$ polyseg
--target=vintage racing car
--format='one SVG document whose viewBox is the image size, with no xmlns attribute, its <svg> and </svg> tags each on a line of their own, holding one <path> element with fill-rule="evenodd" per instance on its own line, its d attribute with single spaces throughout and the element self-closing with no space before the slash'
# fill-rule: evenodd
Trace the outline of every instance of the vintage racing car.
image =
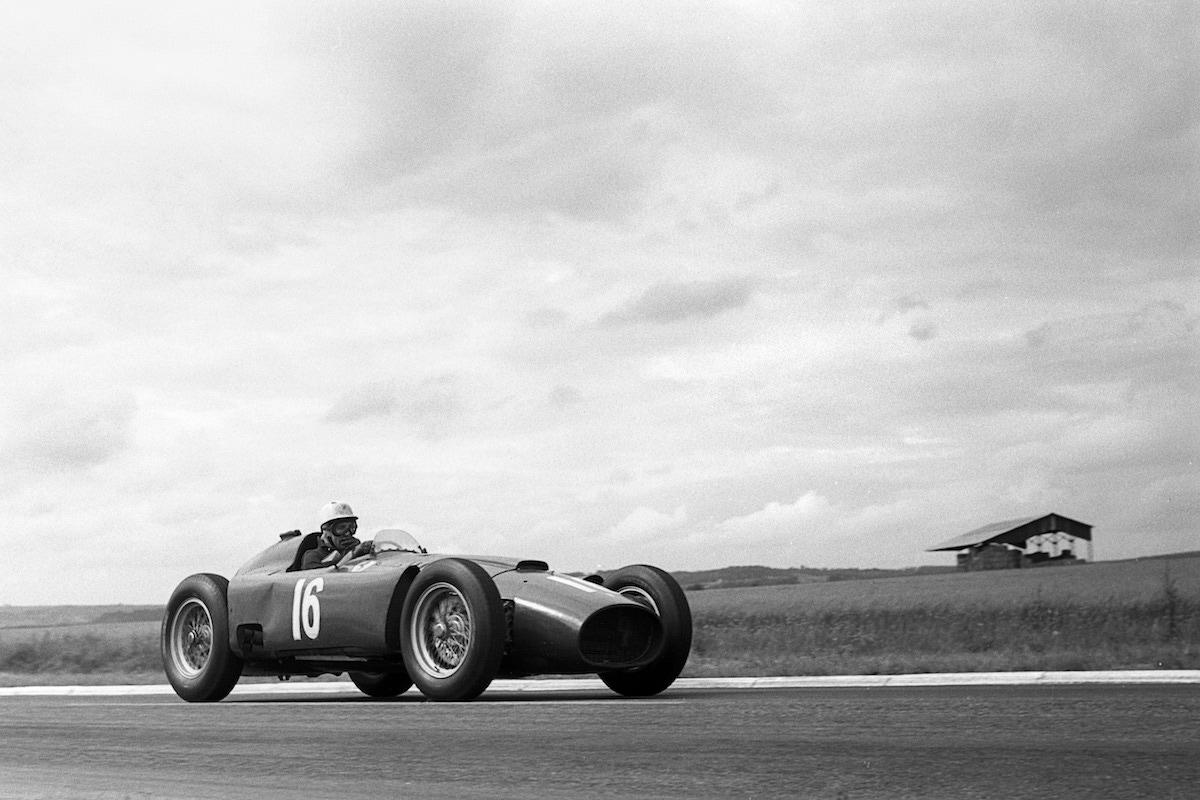
<svg viewBox="0 0 1200 800">
<path fill-rule="evenodd" d="M 291 531 L 243 565 L 231 580 L 215 574 L 195 574 L 183 580 L 169 599 L 161 629 L 162 657 L 167 678 L 180 698 L 194 702 L 215 702 L 227 696 L 242 675 L 309 676 L 348 673 L 355 686 L 371 697 L 393 697 L 415 685 L 428 699 L 465 700 L 479 696 L 494 678 L 552 674 L 597 674 L 613 691 L 626 696 L 649 696 L 664 691 L 682 671 L 692 645 L 692 615 L 684 592 L 670 574 L 651 566 L 635 565 L 584 579 L 551 571 L 544 561 L 430 554 L 403 530 L 382 530 L 374 538 L 372 552 L 355 557 L 352 551 L 333 566 L 299 571 L 302 555 L 317 544 L 319 534 Z"/>
</svg>

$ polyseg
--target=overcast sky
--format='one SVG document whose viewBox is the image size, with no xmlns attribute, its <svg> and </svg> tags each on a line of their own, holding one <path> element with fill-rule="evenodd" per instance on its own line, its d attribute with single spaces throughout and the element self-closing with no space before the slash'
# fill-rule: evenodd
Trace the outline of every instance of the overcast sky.
<svg viewBox="0 0 1200 800">
<path fill-rule="evenodd" d="M 326 500 L 350 501 L 366 530 L 400 525 L 433 549 L 542 558 L 564 572 L 646 562 L 677 570 L 730 565 L 896 567 L 954 562 L 925 548 L 989 522 L 1056 512 L 1096 526 L 1095 557 L 1112 559 L 1200 548 L 1198 109 L 1197 22 L 1194 3 L 722 2 L 550 3 L 154 3 L 5 4 L 0 16 L 0 241 L 4 280 L 0 324 L 0 545 L 8 556 L 0 604 L 159 603 L 190 572 L 231 573 L 285 529 L 314 530 Z"/>
</svg>

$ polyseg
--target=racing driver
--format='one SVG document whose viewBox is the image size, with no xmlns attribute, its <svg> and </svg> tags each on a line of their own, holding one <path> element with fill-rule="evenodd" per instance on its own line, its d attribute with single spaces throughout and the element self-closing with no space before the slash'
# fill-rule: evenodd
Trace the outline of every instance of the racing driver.
<svg viewBox="0 0 1200 800">
<path fill-rule="evenodd" d="M 317 546 L 302 555 L 301 569 L 310 569 L 329 566 L 337 563 L 345 553 L 354 550 L 356 556 L 371 552 L 371 544 L 361 542 L 355 535 L 357 531 L 357 517 L 348 503 L 337 501 L 331 501 L 321 508 L 320 538 Z"/>
</svg>

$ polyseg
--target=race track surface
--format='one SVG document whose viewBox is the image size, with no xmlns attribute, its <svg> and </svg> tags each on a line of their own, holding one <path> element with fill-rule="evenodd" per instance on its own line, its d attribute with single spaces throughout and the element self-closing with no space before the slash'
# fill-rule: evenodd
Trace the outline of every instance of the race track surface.
<svg viewBox="0 0 1200 800">
<path fill-rule="evenodd" d="M 366 699 L 346 685 L 292 685 L 287 693 L 257 694 L 253 683 L 219 704 L 189 705 L 168 694 L 0 697 L 0 798 L 290 798 L 343 796 L 357 798 L 957 798 L 1193 798 L 1200 783 L 1200 686 L 1185 684 L 795 688 L 673 688 L 656 699 L 622 699 L 602 689 L 492 691 L 470 704 L 430 703 L 413 691 L 391 702 Z"/>
</svg>

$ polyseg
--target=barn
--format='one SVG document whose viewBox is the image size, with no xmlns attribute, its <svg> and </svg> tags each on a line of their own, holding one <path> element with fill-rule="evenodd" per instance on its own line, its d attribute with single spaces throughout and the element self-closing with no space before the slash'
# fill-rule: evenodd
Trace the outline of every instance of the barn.
<svg viewBox="0 0 1200 800">
<path fill-rule="evenodd" d="M 927 549 L 927 552 L 957 551 L 957 567 L 964 571 L 1019 568 L 1054 565 L 1077 564 L 1083 561 L 1077 554 L 1078 542 L 1087 541 L 1087 562 L 1093 559 L 1093 526 L 1053 513 L 1042 516 L 992 523 L 953 538 Z"/>
</svg>

